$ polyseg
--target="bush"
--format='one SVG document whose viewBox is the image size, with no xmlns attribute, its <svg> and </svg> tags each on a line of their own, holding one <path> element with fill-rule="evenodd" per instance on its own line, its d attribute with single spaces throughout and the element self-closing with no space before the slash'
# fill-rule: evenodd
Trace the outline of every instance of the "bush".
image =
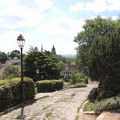
<svg viewBox="0 0 120 120">
<path fill-rule="evenodd" d="M 38 93 L 39 92 L 49 92 L 62 89 L 63 85 L 63 80 L 43 80 L 41 81 L 37 81 L 36 84 Z"/>
<path fill-rule="evenodd" d="M 117 96 L 113 97 L 99 101 L 100 102 L 96 102 L 95 111 L 98 115 L 99 114 L 104 111 L 113 110 L 119 108 L 120 108 L 120 94 Z"/>
<path fill-rule="evenodd" d="M 21 79 L 19 78 L 13 78 L 15 79 L 5 80 L 1 80 L 0 83 L 0 111 L 2 111 L 15 105 L 22 103 L 21 94 Z M 34 84 L 32 80 L 33 79 L 27 78 L 25 76 L 24 80 L 25 84 L 25 95 L 26 101 L 29 100 L 35 99 L 34 98 L 35 93 L 34 90 Z"/>
<path fill-rule="evenodd" d="M 20 101 L 17 100 L 20 100 L 20 95 L 20 91 L 16 90 L 17 86 L 16 88 L 16 85 L 19 84 L 18 86 L 20 86 L 20 82 L 15 80 L 13 81 L 5 80 L 1 80 L 0 83 L 0 107 L 1 105 L 0 110 L 1 111 L 8 108 L 13 107 L 11 106 L 18 104 L 16 103 Z M 16 91 L 17 93 L 17 98 L 15 95 Z M 18 97 L 19 99 L 17 99 Z M 15 100 L 16 98 L 16 102 Z"/>
<path fill-rule="evenodd" d="M 113 77 L 111 72 L 111 76 L 108 77 L 107 75 L 106 80 L 104 80 L 104 81 L 99 83 L 99 93 L 97 98 L 100 99 L 108 98 L 118 95 L 120 91 L 120 78 L 118 73 L 118 76 L 114 77 L 114 75 Z"/>
<path fill-rule="evenodd" d="M 83 78 L 82 79 L 83 83 L 88 84 L 88 77 L 86 76 Z"/>
<path fill-rule="evenodd" d="M 73 72 L 72 72 L 71 76 L 70 83 L 71 84 L 81 83 L 82 81 L 79 74 L 77 74 Z"/>
<path fill-rule="evenodd" d="M 28 100 L 33 100 L 35 96 L 35 88 L 34 83 L 32 79 L 28 77 L 24 77 L 25 87 L 25 98 L 28 102 Z"/>
<path fill-rule="evenodd" d="M 55 90 L 59 90 L 63 88 L 63 80 L 53 80 L 54 83 L 55 81 Z"/>
<path fill-rule="evenodd" d="M 11 63 L 10 65 L 7 65 L 4 70 L 2 75 L 2 79 L 10 79 L 18 77 L 20 77 L 20 73 L 18 67 L 14 67 Z"/>
</svg>

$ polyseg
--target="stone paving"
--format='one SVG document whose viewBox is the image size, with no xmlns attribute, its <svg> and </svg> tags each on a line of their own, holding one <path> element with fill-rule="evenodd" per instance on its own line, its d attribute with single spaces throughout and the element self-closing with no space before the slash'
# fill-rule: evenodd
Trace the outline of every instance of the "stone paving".
<svg viewBox="0 0 120 120">
<path fill-rule="evenodd" d="M 1 116 L 0 119 L 1 120 L 20 120 L 19 115 L 20 117 L 22 111 L 24 116 L 25 116 L 24 120 L 75 120 L 76 116 L 80 113 L 77 112 L 77 110 L 83 102 L 84 101 L 87 99 L 87 96 L 90 91 L 94 86 L 95 85 L 88 85 L 87 87 L 81 88 L 73 88 L 61 91 L 58 91 L 50 93 L 41 93 L 36 95 L 37 102 L 36 100 L 35 102 L 30 104 L 26 104 L 24 108 L 22 110 L 21 106 L 20 108 L 17 108 L 8 113 Z"/>
</svg>

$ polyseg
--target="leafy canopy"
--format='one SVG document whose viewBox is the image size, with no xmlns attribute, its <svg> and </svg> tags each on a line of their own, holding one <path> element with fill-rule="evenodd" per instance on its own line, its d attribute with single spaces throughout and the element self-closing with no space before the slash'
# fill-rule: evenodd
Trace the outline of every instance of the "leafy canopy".
<svg viewBox="0 0 120 120">
<path fill-rule="evenodd" d="M 25 60 L 25 76 L 27 76 L 33 78 L 34 80 L 35 81 L 39 79 L 39 80 L 42 79 L 59 79 L 60 77 L 60 67 L 58 63 L 59 61 L 56 55 L 54 55 L 48 51 L 42 52 L 39 51 L 37 47 L 31 47 L 28 52 Z M 36 70 L 38 70 L 38 73 L 36 73 Z"/>
<path fill-rule="evenodd" d="M 83 31 L 82 31 L 75 37 L 74 41 L 78 43 L 77 54 L 77 62 L 79 65 L 90 78 L 100 81 L 102 88 L 102 89 L 106 89 L 108 92 L 111 91 L 111 94 L 118 93 L 118 92 L 120 89 L 119 85 L 120 85 L 120 42 L 120 19 L 114 21 L 110 19 L 108 19 L 102 18 L 98 16 L 98 17 L 94 19 L 90 19 L 85 21 L 85 25 L 83 27 Z"/>
</svg>

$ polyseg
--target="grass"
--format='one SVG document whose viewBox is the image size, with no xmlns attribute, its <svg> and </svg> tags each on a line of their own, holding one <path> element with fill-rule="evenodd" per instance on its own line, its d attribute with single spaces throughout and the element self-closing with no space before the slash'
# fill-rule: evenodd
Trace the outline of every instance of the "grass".
<svg viewBox="0 0 120 120">
<path fill-rule="evenodd" d="M 52 112 L 49 112 L 45 114 L 46 117 L 50 117 L 52 114 Z"/>
<path fill-rule="evenodd" d="M 84 106 L 83 112 L 84 111 L 94 111 L 95 109 L 95 103 L 91 101 L 87 102 Z"/>
<path fill-rule="evenodd" d="M 77 115 L 75 118 L 75 120 L 79 120 L 79 116 Z"/>
<path fill-rule="evenodd" d="M 38 94 L 37 86 L 35 82 L 34 85 L 35 95 Z"/>
<path fill-rule="evenodd" d="M 77 113 L 79 113 L 81 107 L 80 105 L 77 109 Z"/>
<path fill-rule="evenodd" d="M 77 113 L 79 113 L 80 110 L 85 101 L 83 101 L 77 109 Z"/>
<path fill-rule="evenodd" d="M 77 94 L 74 93 L 72 93 L 71 96 L 73 97 Z"/>
</svg>

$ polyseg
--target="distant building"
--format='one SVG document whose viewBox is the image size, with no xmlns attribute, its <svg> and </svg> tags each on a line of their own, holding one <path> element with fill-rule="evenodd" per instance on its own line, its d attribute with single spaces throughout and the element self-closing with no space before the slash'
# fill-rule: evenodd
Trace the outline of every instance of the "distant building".
<svg viewBox="0 0 120 120">
<path fill-rule="evenodd" d="M 56 54 L 56 50 L 54 46 L 54 44 L 52 50 L 51 48 L 51 53 L 54 54 Z"/>
<path fill-rule="evenodd" d="M 72 72 L 80 74 L 82 72 L 77 65 L 66 65 L 68 66 L 64 66 L 61 72 L 64 77 L 64 80 L 68 82 L 70 78 Z"/>
<path fill-rule="evenodd" d="M 51 50 L 51 53 L 54 54 L 56 54 L 56 50 L 54 46 L 54 44 Z M 41 52 L 45 51 L 43 49 L 43 45 L 41 43 Z"/>
</svg>

